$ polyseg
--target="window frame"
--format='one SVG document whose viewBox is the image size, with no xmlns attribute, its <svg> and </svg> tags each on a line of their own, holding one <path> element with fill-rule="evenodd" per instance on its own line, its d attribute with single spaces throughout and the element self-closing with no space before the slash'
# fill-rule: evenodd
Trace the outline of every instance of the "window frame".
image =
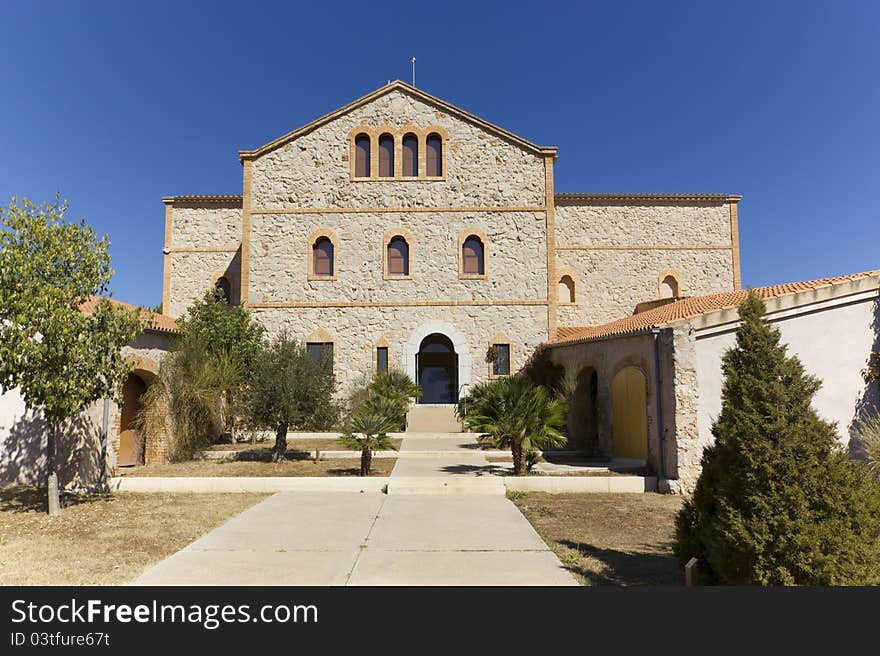
<svg viewBox="0 0 880 656">
<path fill-rule="evenodd" d="M 459 278 L 463 280 L 484 280 L 488 278 L 489 241 L 485 232 L 479 229 L 470 228 L 462 231 L 459 235 L 458 244 Z M 471 237 L 475 237 L 481 244 L 482 248 L 482 273 L 469 273 L 465 271 L 465 260 L 464 249 L 465 245 Z"/>
<path fill-rule="evenodd" d="M 427 132 L 424 139 L 425 147 L 425 173 L 424 177 L 427 179 L 445 179 L 446 167 L 446 154 L 445 139 L 443 135 L 435 130 Z M 439 173 L 430 174 L 429 165 L 429 141 L 435 136 L 439 142 L 440 155 L 438 164 L 440 168 Z"/>
<path fill-rule="evenodd" d="M 353 179 L 366 180 L 371 178 L 373 169 L 372 165 L 373 139 L 372 135 L 366 132 L 361 131 L 356 134 L 352 141 L 353 148 L 352 161 L 352 166 L 351 175 Z M 366 160 L 366 175 L 359 175 L 357 166 L 360 151 L 358 142 L 363 138 L 366 138 L 367 145 Z"/>
<path fill-rule="evenodd" d="M 329 363 L 331 372 L 334 371 L 335 363 L 335 342 L 331 341 L 320 341 L 314 340 L 312 341 L 306 341 L 306 349 L 308 354 L 316 362 L 320 363 L 320 359 L 316 360 L 312 352 L 312 347 L 317 347 L 320 349 L 319 358 L 323 358 L 323 357 L 329 349 Z"/>
<path fill-rule="evenodd" d="M 390 231 L 385 234 L 383 241 L 383 280 L 412 280 L 412 251 L 413 253 L 412 237 L 409 231 Z M 396 239 L 402 240 L 406 245 L 407 252 L 406 263 L 406 274 L 395 274 L 390 271 L 390 262 L 389 253 L 392 242 Z"/>
<path fill-rule="evenodd" d="M 513 342 L 505 336 L 497 336 L 488 344 L 488 349 L 496 349 L 496 356 L 487 362 L 488 368 L 488 375 L 489 379 L 497 379 L 511 376 L 513 367 Z M 507 369 L 506 373 L 496 373 L 496 363 L 498 362 L 497 351 L 498 347 L 506 347 L 506 361 Z"/>
<path fill-rule="evenodd" d="M 378 374 L 387 373 L 390 369 L 390 348 L 386 345 L 377 345 L 374 351 L 375 373 Z M 384 352 L 385 361 L 384 364 L 384 371 L 381 366 L 380 352 Z"/>
<path fill-rule="evenodd" d="M 307 259 L 308 257 L 308 271 L 307 280 L 312 281 L 336 281 L 338 273 L 339 247 L 338 240 L 334 232 L 326 229 L 314 231 L 309 237 Z M 333 250 L 333 256 L 331 266 L 332 274 L 318 274 L 315 269 L 316 262 L 315 257 L 316 246 L 320 240 L 326 240 L 330 242 Z"/>
</svg>

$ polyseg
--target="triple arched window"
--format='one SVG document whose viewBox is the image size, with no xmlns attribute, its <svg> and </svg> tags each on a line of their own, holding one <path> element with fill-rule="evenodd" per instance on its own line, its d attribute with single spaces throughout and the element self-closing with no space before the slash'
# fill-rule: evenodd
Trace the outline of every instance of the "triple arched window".
<svg viewBox="0 0 880 656">
<path fill-rule="evenodd" d="M 446 132 L 441 128 L 428 128 L 423 130 L 407 126 L 399 131 L 382 127 L 377 129 L 369 128 L 361 128 L 354 131 L 352 146 L 352 155 L 351 176 L 356 180 L 389 178 L 398 180 L 443 178 L 445 176 L 446 158 L 445 148 Z"/>
</svg>

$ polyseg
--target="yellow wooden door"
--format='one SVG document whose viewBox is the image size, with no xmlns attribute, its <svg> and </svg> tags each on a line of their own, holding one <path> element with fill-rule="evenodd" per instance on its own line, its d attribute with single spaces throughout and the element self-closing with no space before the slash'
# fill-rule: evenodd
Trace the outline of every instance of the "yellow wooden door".
<svg viewBox="0 0 880 656">
<path fill-rule="evenodd" d="M 616 457 L 647 459 L 647 423 L 646 400 L 646 380 L 644 374 L 636 367 L 626 367 L 616 374 L 612 382 L 613 428 L 614 454 Z"/>
</svg>

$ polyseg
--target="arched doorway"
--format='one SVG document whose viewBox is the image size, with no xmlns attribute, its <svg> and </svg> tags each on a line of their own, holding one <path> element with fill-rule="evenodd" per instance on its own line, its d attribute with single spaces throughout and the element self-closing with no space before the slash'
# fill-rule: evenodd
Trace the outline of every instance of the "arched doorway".
<svg viewBox="0 0 880 656">
<path fill-rule="evenodd" d="M 452 404 L 457 402 L 458 380 L 458 356 L 455 351 L 452 341 L 446 336 L 440 333 L 433 333 L 422 339 L 416 358 L 417 380 L 422 389 L 423 394 L 418 402 L 425 404 Z"/>
<path fill-rule="evenodd" d="M 133 372 L 128 377 L 123 387 L 123 401 L 121 412 L 119 450 L 117 456 L 117 466 L 125 466 L 144 465 L 145 442 L 143 434 L 136 426 L 137 415 L 142 406 L 141 398 L 146 389 L 146 384 L 142 378 Z"/>
<path fill-rule="evenodd" d="M 585 366 L 579 372 L 576 379 L 576 386 L 569 407 L 569 437 L 578 448 L 592 453 L 598 451 L 598 411 L 597 407 L 598 393 L 598 377 L 596 369 L 591 366 Z"/>
<path fill-rule="evenodd" d="M 612 381 L 612 399 L 614 455 L 617 457 L 643 459 L 647 459 L 647 387 L 645 375 L 640 369 L 630 366 L 624 368 L 616 374 Z"/>
</svg>

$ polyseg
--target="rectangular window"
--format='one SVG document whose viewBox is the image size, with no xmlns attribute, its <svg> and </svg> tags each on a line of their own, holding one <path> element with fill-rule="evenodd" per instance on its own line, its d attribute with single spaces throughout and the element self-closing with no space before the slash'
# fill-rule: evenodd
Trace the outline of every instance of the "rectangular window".
<svg viewBox="0 0 880 656">
<path fill-rule="evenodd" d="M 492 362 L 492 376 L 505 376 L 510 374 L 510 344 L 493 344 L 494 356 Z"/>
<path fill-rule="evenodd" d="M 377 347 L 376 352 L 376 370 L 378 374 L 387 373 L 388 369 L 388 347 Z"/>
<path fill-rule="evenodd" d="M 334 344 L 331 342 L 311 342 L 306 344 L 308 353 L 316 362 L 324 363 L 332 369 L 333 365 L 333 354 Z"/>
</svg>

